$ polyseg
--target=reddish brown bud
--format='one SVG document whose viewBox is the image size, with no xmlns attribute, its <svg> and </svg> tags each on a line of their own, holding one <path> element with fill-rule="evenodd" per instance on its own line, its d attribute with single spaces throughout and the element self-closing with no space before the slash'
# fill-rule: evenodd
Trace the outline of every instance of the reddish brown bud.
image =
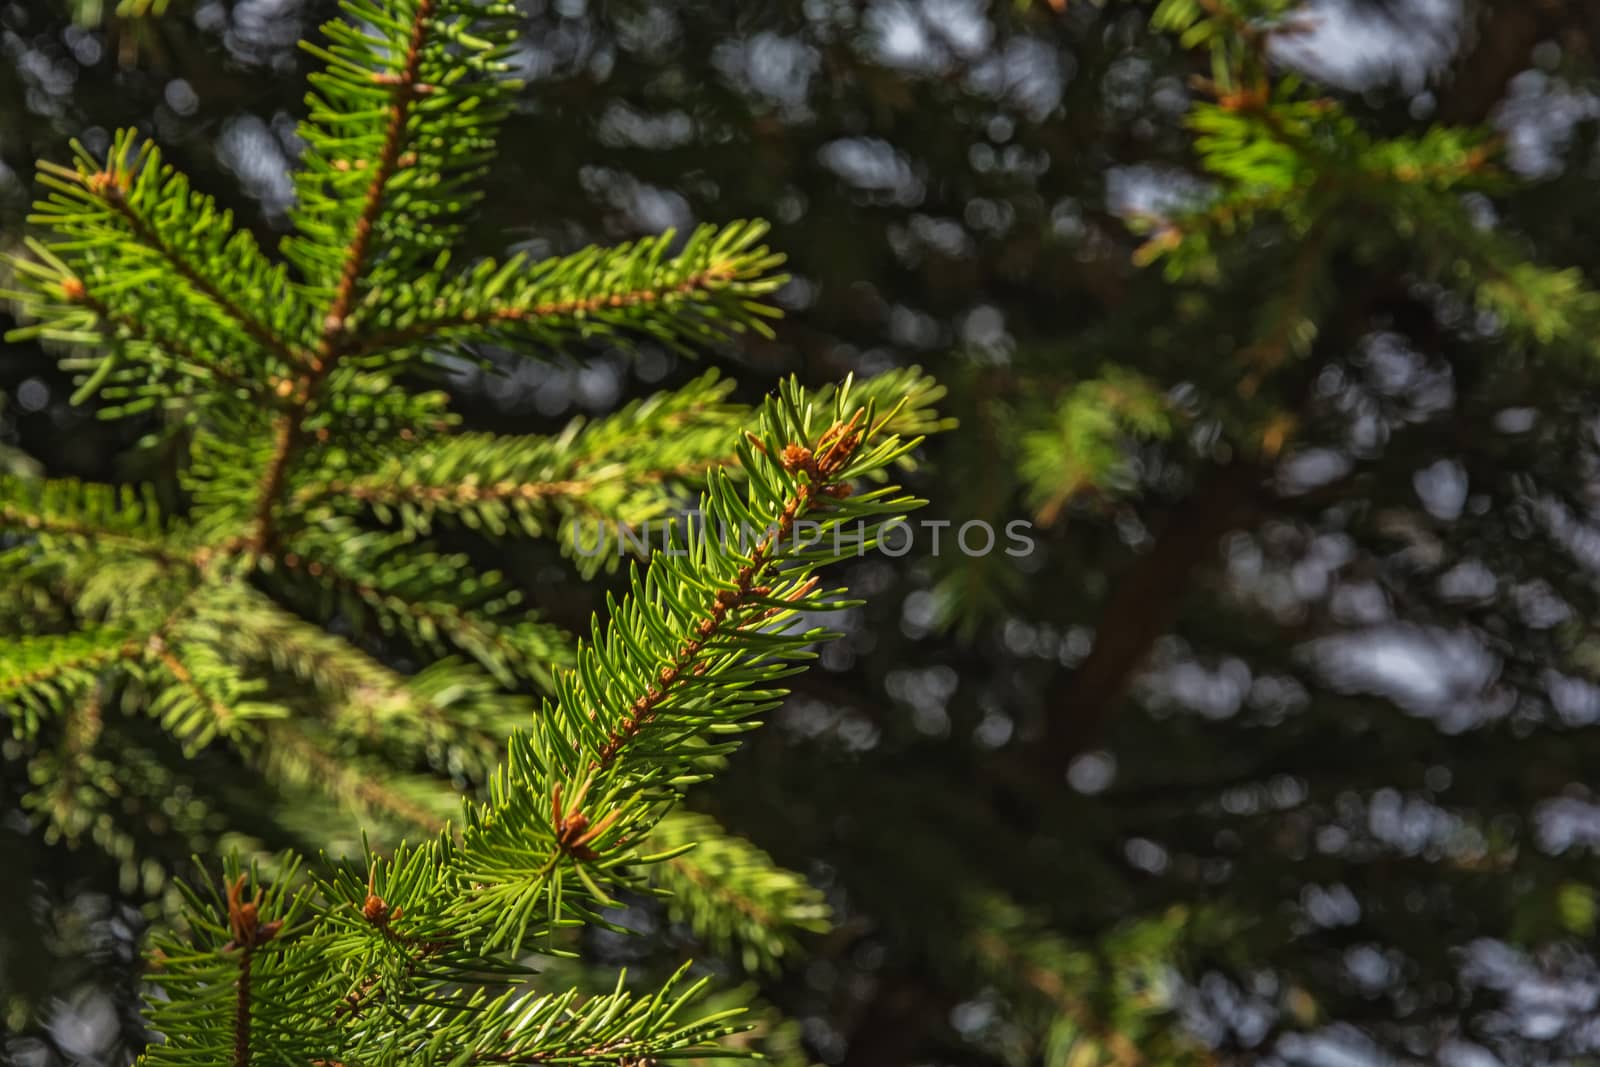
<svg viewBox="0 0 1600 1067">
<path fill-rule="evenodd" d="M 789 443 L 783 450 L 780 461 L 785 470 L 792 472 L 802 469 L 809 469 L 812 459 L 812 452 L 802 445 L 795 443 Z"/>
</svg>

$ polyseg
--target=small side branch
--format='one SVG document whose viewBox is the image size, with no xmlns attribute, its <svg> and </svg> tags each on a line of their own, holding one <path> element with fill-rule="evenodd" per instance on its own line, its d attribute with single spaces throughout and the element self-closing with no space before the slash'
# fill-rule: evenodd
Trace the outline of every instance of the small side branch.
<svg viewBox="0 0 1600 1067">
<path fill-rule="evenodd" d="M 135 237 L 155 251 L 191 286 L 219 308 L 254 340 L 288 366 L 304 365 L 308 356 L 292 347 L 263 322 L 254 316 L 229 296 L 162 238 L 156 230 L 129 202 L 120 185 L 113 181 L 96 181 L 101 175 L 88 178 L 89 187 L 126 222 Z"/>
<path fill-rule="evenodd" d="M 85 541 L 113 547 L 146 557 L 168 565 L 188 565 L 192 562 L 186 557 L 174 554 L 161 545 L 125 535 L 105 531 L 58 517 L 44 516 L 9 505 L 0 505 L 0 528 L 17 529 L 33 533 L 81 539 Z"/>
<path fill-rule="evenodd" d="M 505 304 L 484 308 L 470 308 L 436 319 L 426 319 L 408 327 L 373 334 L 361 341 L 354 351 L 361 355 L 369 355 L 410 345 L 457 330 L 508 327 L 545 320 L 593 315 L 601 312 L 654 305 L 737 280 L 738 268 L 730 263 L 720 263 L 696 272 L 669 286 L 647 286 L 621 292 L 543 302 L 531 305 Z"/>
<path fill-rule="evenodd" d="M 234 710 L 213 697 L 202 688 L 189 669 L 175 654 L 159 632 L 149 639 L 149 646 L 151 651 L 183 689 L 189 692 L 195 701 L 209 710 L 220 726 L 234 720 Z"/>
<path fill-rule="evenodd" d="M 146 324 L 115 310 L 79 283 L 80 292 L 73 299 L 96 314 L 103 323 L 120 329 L 131 339 L 151 345 L 184 362 L 203 368 L 217 380 L 233 388 L 245 390 L 253 396 L 275 405 L 278 399 L 263 392 L 259 383 L 248 378 L 241 372 L 223 363 L 216 363 L 202 358 L 175 339 L 155 336 Z M 109 342 L 117 339 L 102 331 Z"/>
<path fill-rule="evenodd" d="M 346 320 L 354 304 L 356 290 L 370 254 L 373 235 L 389 183 L 399 166 L 412 104 L 418 94 L 421 65 L 429 27 L 434 12 L 435 0 L 420 0 L 413 20 L 403 72 L 388 81 L 392 89 L 389 120 L 375 170 L 366 192 L 364 203 L 342 266 L 339 282 L 327 315 L 317 358 L 310 369 L 318 377 L 325 375 L 338 355 Z"/>
</svg>

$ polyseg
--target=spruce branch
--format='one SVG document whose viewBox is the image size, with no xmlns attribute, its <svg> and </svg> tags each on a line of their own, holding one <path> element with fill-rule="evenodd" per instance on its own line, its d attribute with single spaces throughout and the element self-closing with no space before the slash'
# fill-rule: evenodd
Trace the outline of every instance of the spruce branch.
<svg viewBox="0 0 1600 1067">
<path fill-rule="evenodd" d="M 857 489 L 898 462 L 915 444 L 883 431 L 895 419 L 840 388 L 823 404 L 792 383 L 764 405 L 753 430 L 738 446 L 744 478 L 713 472 L 702 505 L 708 524 L 684 531 L 678 553 L 657 553 L 646 571 L 633 573 L 630 593 L 555 681 L 556 698 L 514 736 L 485 803 L 470 805 L 460 837 L 445 831 L 423 846 L 402 847 L 389 859 L 369 857 L 365 876 L 347 868 L 311 880 L 304 927 L 283 929 L 272 941 L 300 971 L 292 1009 L 259 993 L 260 964 L 252 965 L 252 1041 L 261 1060 L 303 1053 L 306 1030 L 315 1025 L 322 1044 L 307 1058 L 324 1063 L 628 1063 L 642 1057 L 714 1053 L 711 1042 L 732 1030 L 728 1015 L 685 1018 L 686 999 L 675 980 L 651 997 L 617 994 L 580 1003 L 576 994 L 528 995 L 525 977 L 507 959 L 534 942 L 563 954 L 550 936 L 578 921 L 605 922 L 599 911 L 618 887 L 644 887 L 642 869 L 685 854 L 687 840 L 650 838 L 687 783 L 705 776 L 736 733 L 782 696 L 774 684 L 803 665 L 827 631 L 803 624 L 802 618 L 846 603 L 819 587 L 817 569 L 854 551 L 832 545 L 829 535 L 849 529 L 870 547 L 884 522 L 918 503 L 889 486 Z M 237 981 L 217 971 L 218 949 L 203 938 L 163 961 L 169 982 L 182 970 L 196 986 L 189 1003 L 203 1005 L 205 988 L 237 993 Z M 178 1025 L 150 1062 L 179 1063 L 208 1047 L 205 1027 Z M 762 905 L 747 885 L 745 922 L 769 906 L 797 920 L 795 887 L 783 886 Z M 820 540 L 794 538 L 801 521 L 817 521 Z M 201 931 L 223 926 L 202 910 L 192 922 Z M 748 536 L 718 536 L 743 524 Z M 158 1027 L 167 1006 L 152 1007 Z"/>
<path fill-rule="evenodd" d="M 452 811 L 459 806 L 459 798 L 452 791 L 440 788 L 436 778 L 418 778 L 398 773 L 392 768 L 349 752 L 339 753 L 328 739 L 316 738 L 309 727 L 286 720 L 270 724 L 262 734 L 262 768 L 270 779 L 289 786 L 318 788 L 356 811 L 383 816 L 406 828 L 415 827 L 434 835 L 444 828 Z"/>
<path fill-rule="evenodd" d="M 446 340 L 459 344 L 529 341 L 555 347 L 571 339 L 631 329 L 676 347 L 686 340 L 714 341 L 747 329 L 769 332 L 763 321 L 774 313 L 758 299 L 779 288 L 785 279 L 771 273 L 783 259 L 759 243 L 768 228 L 761 222 L 738 222 L 719 227 L 704 225 L 691 233 L 681 249 L 669 257 L 673 232 L 606 249 L 592 247 L 571 255 L 534 262 L 521 254 L 502 263 L 483 261 L 462 277 L 441 283 L 427 281 L 393 297 L 356 347 L 357 354 L 369 356 Z"/>
<path fill-rule="evenodd" d="M 138 364 L 161 372 L 169 369 L 194 377 L 211 379 L 271 407 L 280 402 L 275 393 L 224 357 L 213 361 L 207 361 L 180 339 L 160 337 L 147 322 L 115 309 L 80 282 L 77 287 L 69 287 L 68 296 L 92 313 L 99 327 L 102 341 L 114 351 L 122 346 L 137 346 Z M 74 401 L 80 402 L 90 396 L 103 377 L 91 374 L 84 387 L 74 394 Z M 105 378 L 114 372 L 121 361 L 109 357 L 97 363 L 90 361 L 84 369 L 103 369 Z M 80 366 L 78 361 L 62 361 L 67 370 Z M 118 395 L 106 390 L 106 396 L 114 398 Z M 142 384 L 153 384 L 148 377 Z"/>
<path fill-rule="evenodd" d="M 544 514 L 568 503 L 580 504 L 588 515 L 628 514 L 635 522 L 659 514 L 659 504 L 642 515 L 627 505 L 611 505 L 610 497 L 661 496 L 655 487 L 679 483 L 727 456 L 729 432 L 748 416 L 746 407 L 727 401 L 733 384 L 711 373 L 676 390 L 633 403 L 593 423 L 579 418 L 555 436 L 516 436 L 466 433 L 425 441 L 397 451 L 369 474 L 304 484 L 293 497 L 297 507 L 313 511 L 327 505 L 372 510 L 383 522 L 398 519 L 409 529 L 426 535 L 436 514 L 451 514 L 501 537 L 516 528 L 533 537 L 545 532 Z"/>
<path fill-rule="evenodd" d="M 295 176 L 297 202 L 293 215 L 297 233 L 284 243 L 284 251 L 322 297 L 324 342 L 337 344 L 346 317 L 365 300 L 383 301 L 394 295 L 384 283 L 397 278 L 408 284 L 423 273 L 423 261 L 454 245 L 462 215 L 480 196 L 474 184 L 492 155 L 495 136 L 519 83 L 508 76 L 516 11 L 509 5 L 468 0 L 402 0 L 383 6 L 357 1 L 344 6 L 348 17 L 323 26 L 324 44 L 302 45 L 326 65 L 313 75 L 309 115 L 298 131 L 308 147 Z"/>
<path fill-rule="evenodd" d="M 452 272 L 444 253 L 491 151 L 495 126 L 509 109 L 510 7 L 476 0 L 348 1 L 314 78 L 293 235 L 272 262 L 151 146 L 119 133 L 104 161 L 78 148 L 73 167 L 42 168 L 50 193 L 33 220 L 51 232 L 18 266 L 26 334 L 77 349 L 62 361 L 113 415 L 155 408 L 183 433 L 183 521 L 163 519 L 148 496 L 110 488 L 0 480 L 1 567 L 18 581 L 11 599 L 51 601 L 52 624 L 80 628 L 71 636 L 30 639 L 0 654 L 0 693 L 25 733 L 60 717 L 69 759 L 78 708 L 111 693 L 130 714 L 156 720 L 147 734 L 189 756 L 244 758 L 279 798 L 311 786 L 385 820 L 431 831 L 423 844 L 302 878 L 291 861 L 270 879 L 226 860 L 220 891 L 189 895 L 182 933 L 162 938 L 151 1023 L 166 1039 L 145 1053 L 148 1063 L 614 1063 L 719 1053 L 729 1014 L 688 1010 L 701 985 L 680 975 L 652 994 L 533 993 L 513 956 L 535 945 L 565 954 L 563 930 L 597 921 L 615 891 L 649 889 L 646 870 L 659 861 L 701 899 L 686 915 L 719 946 L 749 939 L 762 963 L 790 947 L 819 904 L 804 883 L 731 840 L 713 841 L 697 858 L 664 817 L 829 635 L 812 618 L 847 605 L 815 571 L 872 544 L 883 522 L 918 503 L 885 482 L 917 442 L 907 438 L 942 426 L 930 407 L 940 390 L 914 370 L 856 388 L 807 392 L 791 382 L 757 411 L 730 402 L 728 385 L 710 377 L 554 438 L 452 437 L 445 395 L 409 389 L 438 346 L 493 341 L 550 349 L 584 338 L 630 336 L 677 346 L 767 329 L 762 301 L 781 283 L 760 222 L 701 228 L 535 262 L 526 256 Z M 674 540 L 579 650 L 524 607 L 521 589 L 422 539 L 441 515 L 496 536 L 582 516 L 679 521 Z M 381 774 L 379 759 L 443 771 L 459 786 L 477 784 L 524 705 L 503 689 L 552 691 L 541 712 L 515 730 L 482 801 L 470 804 L 459 835 L 440 818 L 452 791 L 434 776 Z M 143 833 L 112 825 L 103 836 L 126 862 Z M 850 533 L 850 548 L 803 540 L 805 529 Z M 460 652 L 408 676 L 391 663 Z M 139 746 L 129 752 L 140 769 L 160 763 Z M 106 725 L 119 738 L 143 720 Z"/>
<path fill-rule="evenodd" d="M 324 27 L 331 45 L 311 48 L 329 64 L 313 81 L 322 92 L 313 98 L 311 119 L 300 129 L 309 146 L 296 180 L 300 203 L 294 216 L 300 235 L 285 242 L 284 253 L 328 293 L 315 352 L 289 390 L 294 407 L 277 418 L 270 457 L 260 480 L 254 519 L 253 552 L 264 555 L 273 545 L 275 515 L 296 457 L 306 442 L 305 414 L 314 407 L 336 368 L 358 343 L 348 320 L 364 293 L 383 300 L 388 280 L 415 281 L 418 256 L 452 232 L 444 198 L 480 170 L 512 82 L 504 77 L 507 34 L 497 27 L 512 9 L 462 0 L 409 0 L 384 11 L 354 2 L 347 9 L 364 23 L 333 22 Z M 434 187 L 427 197 L 405 187 L 413 174 L 427 174 Z M 359 197 L 348 196 L 348 174 L 361 181 Z"/>
<path fill-rule="evenodd" d="M 130 233 L 199 293 L 209 300 L 250 337 L 288 366 L 304 361 L 304 356 L 293 349 L 276 333 L 244 306 L 241 301 L 226 293 L 194 263 L 190 261 L 124 193 L 120 179 L 108 171 L 83 178 L 85 187 L 100 200 L 109 205 L 128 227 Z M 243 248 L 244 242 L 230 242 Z M 154 158 L 149 165 L 156 165 Z"/>
<path fill-rule="evenodd" d="M 258 869 L 244 870 L 231 858 L 224 863 L 221 894 L 214 886 L 203 894 L 185 886 L 183 890 L 191 922 L 187 944 L 171 936 L 158 936 L 149 981 L 165 995 L 151 1014 L 168 1017 L 165 1034 L 189 1034 L 188 1042 L 167 1041 L 149 1046 L 141 1061 L 150 1065 L 306 1063 L 314 1059 L 320 1042 L 316 1034 L 294 1032 L 284 1024 L 311 1007 L 297 952 L 306 950 L 309 938 L 303 926 L 308 901 L 294 861 L 286 862 L 272 881 L 265 880 Z M 264 1054 L 262 1035 L 272 1034 L 272 1054 Z"/>
<path fill-rule="evenodd" d="M 294 505 L 314 517 L 322 514 L 355 515 L 367 510 L 384 523 L 397 523 L 417 536 L 430 534 L 441 517 L 494 536 L 555 537 L 586 573 L 617 561 L 628 549 L 651 541 L 647 525 L 683 513 L 714 469 L 722 468 L 737 476 L 742 469 L 731 441 L 739 428 L 755 428 L 759 412 L 729 399 L 733 384 L 710 372 L 678 389 L 635 402 L 600 420 L 575 419 L 560 434 L 545 436 L 458 434 L 411 443 L 364 476 L 305 482 L 294 496 Z M 887 431 L 911 437 L 937 432 L 951 425 L 934 411 L 945 391 L 915 367 L 876 376 L 855 386 L 857 397 L 897 408 Z M 830 390 L 822 389 L 817 401 L 826 402 Z"/>
<path fill-rule="evenodd" d="M 463 343 L 492 340 L 559 346 L 570 338 L 628 329 L 679 347 L 687 339 L 716 341 L 750 327 L 761 329 L 769 309 L 756 301 L 783 282 L 769 272 L 782 260 L 758 243 L 766 228 L 762 223 L 736 223 L 721 228 L 705 226 L 695 232 L 676 256 L 666 259 L 671 233 L 608 250 L 590 249 L 572 256 L 532 263 L 518 256 L 502 264 L 484 262 L 460 280 L 439 284 L 426 275 L 391 296 L 370 320 L 341 322 L 338 333 L 325 335 L 324 360 L 302 379 L 293 392 L 300 410 L 312 404 L 337 359 L 348 358 L 370 368 L 379 355 L 409 359 L 418 344 Z M 294 455 L 304 442 L 304 428 L 297 411 L 280 416 L 257 513 L 256 550 L 265 552 L 270 538 L 272 511 L 285 487 Z"/>
<path fill-rule="evenodd" d="M 226 590 L 195 610 L 212 624 L 228 631 L 234 657 L 260 671 L 286 676 L 311 690 L 315 698 L 303 714 L 317 717 L 337 737 L 379 747 L 410 763 L 430 753 L 440 753 L 451 772 L 480 780 L 497 760 L 505 734 L 532 709 L 528 699 L 503 692 L 489 676 L 464 662 L 446 658 L 406 677 L 318 625 L 281 608 L 274 600 L 244 586 Z"/>
<path fill-rule="evenodd" d="M 887 419 L 854 404 L 847 388 L 820 406 L 792 383 L 763 407 L 759 430 L 739 445 L 745 473 L 744 498 L 727 472 L 714 471 L 701 507 L 702 521 L 686 528 L 673 551 L 656 553 L 646 573 L 633 572 L 628 597 L 609 606 L 610 623 L 579 650 L 576 668 L 557 677 L 555 697 L 530 732 L 513 735 L 509 761 L 491 784 L 491 807 L 471 813 L 464 835 L 467 876 L 478 888 L 464 899 L 462 921 L 485 926 L 490 945 L 521 944 L 541 905 L 548 909 L 547 930 L 562 920 L 571 881 L 602 903 L 608 899 L 598 882 L 634 856 L 618 843 L 647 829 L 673 788 L 704 775 L 703 761 L 732 747 L 723 737 L 749 728 L 749 719 L 777 705 L 783 691 L 767 687 L 790 672 L 828 631 L 794 626 L 801 613 L 837 609 L 837 596 L 819 590 L 816 568 L 849 552 L 828 539 L 857 523 L 850 547 L 871 547 L 883 520 L 917 503 L 887 487 L 856 493 L 850 483 L 884 469 L 915 445 L 889 435 L 874 441 Z M 817 523 L 818 545 L 793 536 L 800 520 Z M 579 905 L 571 918 L 593 921 L 593 908 Z M 551 805 L 529 807 L 529 792 L 551 799 Z M 570 833 L 581 824 L 581 841 Z"/>
<path fill-rule="evenodd" d="M 68 634 L 20 637 L 0 645 L 0 698 L 5 701 L 16 732 L 26 738 L 36 733 L 42 720 L 62 714 L 96 684 L 102 670 L 110 664 L 139 656 L 142 642 L 123 629 L 99 630 L 82 630 Z"/>
<path fill-rule="evenodd" d="M 184 558 L 169 548 L 166 526 L 151 488 L 111 487 L 65 479 L 34 479 L 0 475 L 0 527 L 42 539 L 57 539 L 68 547 L 97 544 L 171 562 Z"/>
<path fill-rule="evenodd" d="M 420 93 L 432 89 L 419 83 L 425 45 L 437 0 L 416 0 L 399 71 L 374 74 L 371 80 L 386 87 L 390 94 L 382 141 L 344 254 L 332 300 L 326 313 L 316 358 L 308 367 L 313 382 L 325 376 L 338 356 L 346 319 L 353 305 L 373 247 L 374 233 L 389 185 L 396 172 L 406 138 L 411 106 Z"/>
<path fill-rule="evenodd" d="M 324 27 L 329 47 L 311 46 L 329 65 L 313 82 L 323 92 L 312 100 L 312 118 L 300 128 L 308 148 L 297 177 L 299 205 L 294 218 L 300 234 L 284 243 L 283 250 L 308 276 L 330 286 L 314 353 L 289 389 L 294 406 L 277 418 L 270 457 L 259 484 L 251 549 L 260 556 L 274 545 L 274 517 L 294 460 L 306 441 L 306 419 L 339 363 L 356 345 L 348 320 L 363 293 L 382 295 L 386 280 L 412 280 L 419 253 L 450 232 L 442 199 L 483 167 L 510 83 L 504 75 L 505 34 L 492 29 L 511 9 L 461 0 L 408 0 L 385 11 L 353 1 L 346 10 L 364 23 L 332 22 Z M 401 190 L 408 172 L 430 174 L 432 196 Z M 363 181 L 359 197 L 346 195 L 348 173 Z M 439 37 L 455 49 L 434 46 Z M 383 101 L 373 108 L 373 93 Z"/>
<path fill-rule="evenodd" d="M 1397 251 L 1419 278 L 1463 292 L 1512 332 L 1542 346 L 1593 357 L 1594 326 L 1600 319 L 1600 296 L 1576 270 L 1533 264 L 1503 228 L 1479 225 L 1461 195 L 1467 192 L 1494 193 L 1507 187 L 1507 175 L 1499 163 L 1504 138 L 1480 127 L 1433 125 L 1420 135 L 1372 136 L 1339 100 L 1309 91 L 1297 78 L 1272 76 L 1264 48 L 1271 34 L 1293 28 L 1287 4 L 1247 10 L 1223 1 L 1163 0 L 1153 23 L 1211 51 L 1217 75 L 1202 85 L 1213 99 L 1197 103 L 1189 114 L 1207 190 L 1165 217 L 1135 216 L 1130 225 L 1149 236 L 1134 258 L 1142 266 L 1162 259 L 1171 279 L 1218 274 L 1218 241 L 1254 224 L 1276 223 L 1293 235 L 1298 252 L 1289 266 L 1290 290 L 1275 302 L 1260 337 L 1242 353 L 1250 364 L 1238 390 L 1250 400 L 1291 357 L 1305 354 L 1316 335 L 1319 305 L 1326 302 L 1324 275 L 1350 240 L 1341 221 L 1353 212 L 1387 221 L 1399 239 Z M 1423 227 L 1434 240 L 1420 244 L 1409 237 Z"/>
<path fill-rule="evenodd" d="M 341 742 L 355 739 L 378 744 L 402 765 L 433 749 L 451 752 L 451 769 L 480 778 L 497 760 L 505 735 L 531 711 L 521 700 L 509 699 L 465 665 L 442 661 L 413 678 L 403 678 L 343 641 L 285 611 L 260 594 L 241 588 L 196 609 L 208 622 L 227 631 L 234 651 L 255 663 L 267 664 L 316 688 L 326 728 L 287 718 L 267 724 L 257 745 L 260 768 L 270 780 L 290 789 L 316 788 L 361 811 L 432 836 L 441 832 L 460 802 L 459 793 L 440 781 L 386 770 Z M 750 843 L 725 833 L 706 815 L 672 811 L 652 830 L 643 849 L 651 853 L 687 851 L 648 869 L 651 887 L 667 894 L 667 908 L 716 953 L 739 955 L 750 970 L 774 970 L 795 947 L 798 933 L 826 930 L 827 907 L 803 878 L 780 868 Z"/>
<path fill-rule="evenodd" d="M 291 297 L 286 271 L 267 260 L 248 232 L 237 229 L 229 212 L 219 210 L 211 198 L 191 191 L 185 176 L 162 163 L 158 148 L 126 129 L 117 133 L 103 161 L 75 143 L 72 167 L 41 163 L 39 181 L 54 192 L 29 219 L 57 235 L 54 243 L 30 245 L 37 258 L 12 260 L 32 288 L 19 296 L 25 312 L 43 322 L 13 336 L 53 335 L 64 330 L 57 325 L 88 292 L 107 307 L 141 322 L 160 322 L 163 334 L 177 339 L 190 351 L 217 357 L 227 353 L 252 352 L 281 374 L 305 360 L 298 342 L 308 334 L 301 303 Z"/>
<path fill-rule="evenodd" d="M 32 778 L 40 789 L 24 797 L 24 807 L 42 811 L 48 821 L 47 838 L 75 844 L 88 824 L 85 809 L 93 807 L 93 802 L 84 803 L 85 795 L 95 793 L 93 781 L 102 769 L 92 753 L 103 731 L 103 701 L 105 686 L 96 679 L 64 705 L 58 743 L 51 755 L 34 766 Z"/>
<path fill-rule="evenodd" d="M 285 717 L 288 711 L 279 704 L 256 698 L 264 693 L 265 683 L 241 674 L 222 651 L 228 635 L 209 630 L 196 620 L 177 621 L 150 636 L 146 644 L 146 657 L 157 669 L 145 673 L 152 690 L 149 712 L 191 752 L 197 751 L 217 736 L 247 737 L 253 720 Z"/>
<path fill-rule="evenodd" d="M 686 923 L 698 939 L 720 956 L 738 955 L 748 971 L 774 971 L 795 952 L 801 932 L 820 933 L 828 930 L 830 911 L 820 892 L 799 875 L 775 865 L 769 856 L 747 840 L 730 834 L 708 816 L 675 809 L 653 827 L 644 846 L 648 852 L 672 854 L 671 858 L 646 868 L 651 886 L 665 894 L 666 911 L 674 920 Z"/>
<path fill-rule="evenodd" d="M 321 529 L 300 531 L 270 563 L 284 573 L 286 593 L 326 615 L 336 606 L 360 629 L 374 624 L 384 633 L 401 635 L 425 650 L 454 648 L 469 654 L 504 684 L 514 686 L 519 679 L 547 682 L 549 665 L 562 661 L 569 647 L 565 636 L 521 607 L 522 594 L 495 571 L 473 573 L 464 554 L 441 555 L 404 534 L 327 524 Z"/>
</svg>

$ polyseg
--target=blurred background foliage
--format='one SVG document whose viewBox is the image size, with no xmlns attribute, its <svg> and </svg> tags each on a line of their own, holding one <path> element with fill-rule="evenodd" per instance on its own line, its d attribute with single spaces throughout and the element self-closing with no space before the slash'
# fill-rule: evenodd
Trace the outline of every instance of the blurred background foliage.
<svg viewBox="0 0 1600 1067">
<path fill-rule="evenodd" d="M 936 520 L 901 558 L 868 557 L 847 578 L 870 602 L 697 805 L 820 888 L 833 918 L 777 969 L 753 970 L 768 1051 L 783 1063 L 905 1065 L 1443 1062 L 1451 1067 L 1592 1062 L 1600 1048 L 1596 886 L 1600 804 L 1584 772 L 1600 754 L 1600 467 L 1593 298 L 1599 8 L 1585 0 L 1328 0 L 1318 3 L 861 0 L 706 2 L 531 0 L 521 96 L 470 239 L 477 251 L 553 253 L 705 220 L 768 217 L 793 272 L 776 338 L 709 355 L 753 396 L 781 372 L 815 382 L 921 363 L 946 385 L 961 428 L 936 441 L 917 488 Z M 132 124 L 267 240 L 284 228 L 306 56 L 294 47 L 333 7 L 296 0 L 36 3 L 0 2 L 0 245 L 20 241 L 33 163 Z M 187 760 L 154 730 L 143 744 L 91 755 L 141 765 L 148 788 L 120 799 L 121 848 L 77 846 L 23 814 L 20 751 L 0 747 L 0 1001 L 10 1057 L 24 1064 L 121 1062 L 142 1037 L 132 1006 L 137 939 L 185 856 L 223 846 L 353 844 L 351 817 L 312 797 L 264 800 L 251 769 L 218 752 Z M 67 407 L 70 383 L 35 346 L 0 347 L 0 467 L 106 480 L 160 479 L 169 453 L 130 449 L 142 428 Z M 627 359 L 599 346 L 451 382 L 471 426 L 546 431 L 704 370 L 662 350 Z M 503 561 L 547 616 L 576 629 L 600 600 L 552 545 L 530 544 Z M 592 959 L 668 968 L 688 949 L 685 916 L 642 900 L 625 917 L 651 939 L 592 933 Z M 970 520 L 1034 522 L 1032 553 L 968 555 L 956 534 Z M 1285 19 L 1218 31 L 1217 11 Z"/>
</svg>

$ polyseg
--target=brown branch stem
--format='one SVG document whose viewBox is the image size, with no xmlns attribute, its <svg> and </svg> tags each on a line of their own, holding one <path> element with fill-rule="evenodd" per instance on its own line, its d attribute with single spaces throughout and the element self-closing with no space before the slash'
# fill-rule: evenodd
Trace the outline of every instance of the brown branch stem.
<svg viewBox="0 0 1600 1067">
<path fill-rule="evenodd" d="M 289 465 L 304 440 L 304 417 L 315 402 L 324 382 L 344 353 L 347 319 L 354 305 L 360 279 L 370 256 L 373 236 L 388 185 L 400 163 L 412 103 L 416 97 L 424 47 L 436 0 L 420 0 L 413 20 L 403 72 L 393 79 L 389 119 L 375 168 L 344 259 L 334 296 L 324 321 L 317 352 L 292 390 L 293 406 L 276 420 L 274 445 L 261 486 L 256 511 L 253 551 L 263 554 L 272 543 L 273 511 L 286 483 Z"/>
<path fill-rule="evenodd" d="M 251 1056 L 251 984 L 254 943 L 243 946 L 239 960 L 235 1002 L 233 1067 L 249 1067 Z"/>
<path fill-rule="evenodd" d="M 773 552 L 820 493 L 824 496 L 833 485 L 832 477 L 845 466 L 861 440 L 855 426 L 864 412 L 859 409 L 848 424 L 832 426 L 819 441 L 817 457 L 798 444 L 790 444 L 783 460 L 788 467 L 791 453 L 803 455 L 811 480 L 798 482 L 796 494 L 786 502 L 776 527 L 762 538 L 735 577 L 733 589 L 718 592 L 706 616 L 694 628 L 695 637 L 677 649 L 672 661 L 659 672 L 659 684 L 637 698 L 598 751 L 593 766 L 596 770 L 609 767 L 626 744 L 657 717 L 661 705 L 674 688 L 702 667 L 696 662 L 706 642 L 720 633 L 730 617 L 736 617 L 753 597 L 771 593 L 757 582 L 774 563 Z M 802 596 L 809 586 L 803 585 L 790 596 Z"/>
</svg>

